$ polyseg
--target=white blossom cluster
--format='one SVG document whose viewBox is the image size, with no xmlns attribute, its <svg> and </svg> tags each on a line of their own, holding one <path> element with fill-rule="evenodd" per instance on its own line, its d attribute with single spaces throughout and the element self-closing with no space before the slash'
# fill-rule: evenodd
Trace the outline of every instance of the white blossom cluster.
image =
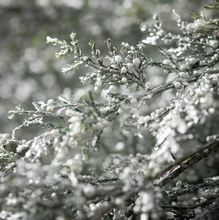
<svg viewBox="0 0 219 220">
<path fill-rule="evenodd" d="M 219 34 L 219 31 L 212 26 L 215 25 L 217 26 L 219 21 L 218 19 L 210 20 L 205 19 L 207 18 L 201 17 L 200 18 L 194 21 L 194 23 L 190 23 L 187 25 L 187 29 L 188 33 L 206 33 L 213 30 L 213 36 L 217 36 L 218 38 Z"/>
</svg>

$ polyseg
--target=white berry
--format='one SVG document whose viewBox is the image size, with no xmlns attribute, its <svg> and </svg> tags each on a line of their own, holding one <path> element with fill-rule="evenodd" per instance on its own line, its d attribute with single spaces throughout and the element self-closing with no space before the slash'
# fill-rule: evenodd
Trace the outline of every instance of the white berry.
<svg viewBox="0 0 219 220">
<path fill-rule="evenodd" d="M 197 61 L 197 59 L 193 57 L 188 59 L 189 64 L 195 64 Z"/>
<path fill-rule="evenodd" d="M 113 58 L 116 60 L 114 61 L 118 63 L 122 62 L 122 57 L 119 55 L 117 55 Z"/>
<path fill-rule="evenodd" d="M 147 99 L 151 99 L 152 98 L 152 94 L 148 94 L 147 97 Z"/>
<path fill-rule="evenodd" d="M 217 40 L 214 40 L 210 41 L 210 43 L 211 47 L 216 48 L 218 47 L 218 41 Z"/>
<path fill-rule="evenodd" d="M 124 204 L 124 200 L 121 198 L 116 198 L 115 200 L 115 204 L 118 206 L 123 206 Z"/>
<path fill-rule="evenodd" d="M 102 82 L 101 81 L 97 81 L 96 84 L 97 88 L 98 87 L 102 86 Z"/>
<path fill-rule="evenodd" d="M 121 69 L 121 73 L 127 73 L 127 68 L 123 66 Z"/>
<path fill-rule="evenodd" d="M 172 64 L 170 63 L 172 62 L 168 59 L 164 60 L 163 59 L 163 64 L 166 65 Z"/>
<path fill-rule="evenodd" d="M 131 98 L 131 104 L 135 105 L 136 103 L 137 105 L 137 101 L 134 97 L 132 100 Z"/>
<path fill-rule="evenodd" d="M 53 99 L 49 99 L 47 102 L 47 105 L 53 105 L 54 104 L 54 100 Z"/>
<path fill-rule="evenodd" d="M 120 108 L 118 110 L 119 115 L 120 114 L 124 111 Z"/>
<path fill-rule="evenodd" d="M 85 55 L 83 58 L 83 62 L 84 60 L 86 62 L 88 59 L 87 55 L 86 57 Z"/>
<path fill-rule="evenodd" d="M 73 116 L 75 112 L 71 109 L 67 109 L 65 115 L 69 117 L 72 117 Z"/>
<path fill-rule="evenodd" d="M 52 105 L 48 105 L 50 106 L 47 106 L 46 111 L 49 112 L 53 112 L 54 109 Z"/>
<path fill-rule="evenodd" d="M 183 78 L 184 78 L 188 77 L 188 73 L 186 72 L 179 72 L 179 76 Z"/>
<path fill-rule="evenodd" d="M 135 58 L 134 60 L 133 58 L 133 65 L 137 67 L 139 67 L 139 66 L 141 62 L 139 58 Z"/>
<path fill-rule="evenodd" d="M 133 66 L 133 64 L 129 63 L 127 65 L 128 69 L 131 69 Z"/>
<path fill-rule="evenodd" d="M 109 87 L 109 91 L 113 93 L 114 91 L 115 93 L 116 87 L 113 85 L 112 85 Z"/>
<path fill-rule="evenodd" d="M 174 85 L 175 88 L 177 89 L 181 87 L 181 83 L 179 82 L 175 82 Z"/>
<path fill-rule="evenodd" d="M 127 78 L 125 77 L 123 77 L 122 80 L 123 83 L 126 83 L 127 82 Z"/>
<path fill-rule="evenodd" d="M 92 185 L 88 185 L 84 187 L 83 192 L 86 197 L 91 198 L 95 193 L 95 189 Z"/>
<path fill-rule="evenodd" d="M 185 64 L 181 64 L 180 67 L 181 70 L 183 71 L 187 70 L 188 66 Z"/>
<path fill-rule="evenodd" d="M 151 82 L 146 82 L 145 85 L 146 88 L 150 88 L 151 86 Z"/>
</svg>

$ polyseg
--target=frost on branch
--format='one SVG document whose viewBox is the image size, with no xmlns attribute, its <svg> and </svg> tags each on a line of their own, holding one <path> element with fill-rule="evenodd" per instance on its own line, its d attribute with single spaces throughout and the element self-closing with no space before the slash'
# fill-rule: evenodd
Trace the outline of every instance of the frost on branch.
<svg viewBox="0 0 219 220">
<path fill-rule="evenodd" d="M 218 20 L 206 18 L 199 13 L 193 14 L 194 22 L 187 25 L 174 10 L 173 14 L 181 33 L 177 34 L 167 32 L 157 16 L 154 16 L 154 26 L 150 27 L 146 23 L 142 23 L 141 28 L 146 37 L 133 46 L 126 42 L 122 42 L 120 51 L 114 47 L 110 38 L 105 41 L 109 53 L 106 57 L 97 49 L 94 41 L 90 40 L 91 56 L 82 53 L 75 33 L 70 34 L 71 42 L 61 41 L 56 38 L 47 37 L 47 42 L 61 47 L 61 51 L 56 54 L 56 58 L 71 56 L 73 61 L 62 71 L 66 73 L 84 66 L 89 68 L 87 75 L 80 77 L 82 83 L 92 85 L 92 90 L 85 96 L 67 99 L 60 95 L 56 100 L 50 99 L 46 102 L 33 102 L 34 110 L 28 111 L 19 106 L 10 112 L 10 119 L 19 115 L 27 116 L 25 120 L 9 134 L 0 134 L 0 158 L 1 165 L 0 188 L 1 219 L 110 219 L 203 219 L 207 216 L 213 216 L 218 210 L 218 167 L 214 165 L 218 158 L 219 138 L 218 130 L 219 56 Z M 40 131 L 32 139 L 19 138 L 18 131 L 29 128 L 40 127 Z M 157 52 L 156 59 L 147 52 L 152 49 Z"/>
</svg>

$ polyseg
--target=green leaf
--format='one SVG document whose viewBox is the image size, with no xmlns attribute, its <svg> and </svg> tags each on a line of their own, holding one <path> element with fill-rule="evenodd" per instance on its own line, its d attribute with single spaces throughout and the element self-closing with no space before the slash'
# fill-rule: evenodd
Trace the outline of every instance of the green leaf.
<svg viewBox="0 0 219 220">
<path fill-rule="evenodd" d="M 9 119 L 13 119 L 14 118 L 14 114 L 12 114 L 8 116 Z"/>
<path fill-rule="evenodd" d="M 96 46 L 94 41 L 90 39 L 89 44 L 91 47 L 91 53 L 93 58 L 95 58 L 95 56 Z"/>
<path fill-rule="evenodd" d="M 195 20 L 196 19 L 201 19 L 201 16 L 199 12 L 197 11 L 196 13 L 190 12 L 192 14 Z"/>
<path fill-rule="evenodd" d="M 219 9 L 219 5 L 215 4 L 211 4 L 207 5 L 204 5 L 205 8 L 209 10 L 218 10 Z"/>
<path fill-rule="evenodd" d="M 40 111 L 41 109 L 39 105 L 35 102 L 32 102 L 32 104 L 37 111 Z"/>
<path fill-rule="evenodd" d="M 67 68 L 63 68 L 62 71 L 65 75 L 67 73 L 71 71 L 72 71 L 77 68 L 78 70 L 80 67 L 80 65 L 81 67 L 84 62 L 82 61 L 77 61 L 73 64 L 69 65 L 68 66 Z"/>
</svg>

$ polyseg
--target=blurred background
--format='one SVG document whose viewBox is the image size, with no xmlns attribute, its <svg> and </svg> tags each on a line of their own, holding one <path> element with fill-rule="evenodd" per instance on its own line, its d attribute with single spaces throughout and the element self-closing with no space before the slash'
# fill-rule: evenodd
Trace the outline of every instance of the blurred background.
<svg viewBox="0 0 219 220">
<path fill-rule="evenodd" d="M 127 42 L 134 45 L 138 43 L 144 36 L 139 27 L 141 22 L 153 23 L 152 15 L 156 13 L 161 19 L 164 25 L 164 29 L 176 32 L 180 30 L 173 30 L 176 26 L 171 13 L 172 9 L 175 9 L 177 13 L 181 15 L 182 19 L 188 21 L 193 21 L 190 11 L 194 12 L 202 10 L 208 15 L 212 12 L 204 10 L 203 5 L 213 3 L 211 0 L 206 1 L 196 0 L 123 0 L 18 0 L 0 0 L 0 133 L 9 132 L 20 123 L 20 117 L 16 117 L 11 120 L 8 119 L 8 111 L 19 105 L 26 109 L 33 109 L 32 104 L 33 101 L 45 101 L 49 99 L 54 98 L 61 94 L 75 94 L 77 90 L 83 86 L 78 79 L 79 76 L 85 73 L 86 69 L 84 69 L 64 75 L 60 72 L 65 65 L 71 62 L 71 57 L 68 59 L 55 59 L 55 53 L 60 49 L 50 44 L 46 44 L 46 36 L 56 37 L 61 40 L 71 41 L 69 35 L 72 31 L 76 32 L 83 54 L 90 55 L 90 48 L 88 45 L 90 38 L 96 41 L 97 48 L 102 52 L 107 51 L 104 41 L 110 37 L 119 51 L 121 42 Z"/>
</svg>

